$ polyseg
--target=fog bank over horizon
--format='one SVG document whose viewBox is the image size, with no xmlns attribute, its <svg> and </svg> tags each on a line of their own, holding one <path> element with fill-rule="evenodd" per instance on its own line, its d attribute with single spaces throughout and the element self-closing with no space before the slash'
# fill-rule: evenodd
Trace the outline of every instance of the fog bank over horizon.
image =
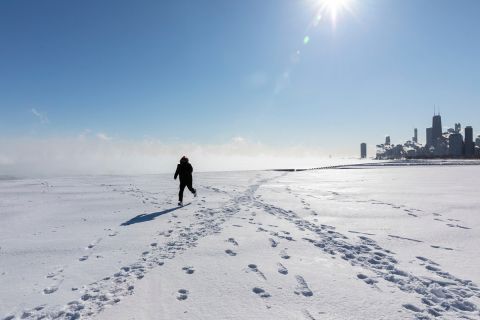
<svg viewBox="0 0 480 320">
<path fill-rule="evenodd" d="M 331 154 L 327 151 L 317 148 L 309 148 L 304 146 L 292 147 L 273 147 L 257 142 L 249 142 L 239 136 L 224 144 L 178 144 L 166 143 L 156 140 L 146 139 L 137 141 L 131 140 L 114 140 L 99 136 L 98 137 L 32 138 L 0 139 L 0 175 L 21 177 L 96 174 L 147 174 L 170 173 L 174 171 L 177 163 L 182 155 L 189 157 L 196 172 L 248 170 L 274 169 L 283 168 L 307 168 L 352 162 L 359 159 L 346 153 Z"/>
</svg>

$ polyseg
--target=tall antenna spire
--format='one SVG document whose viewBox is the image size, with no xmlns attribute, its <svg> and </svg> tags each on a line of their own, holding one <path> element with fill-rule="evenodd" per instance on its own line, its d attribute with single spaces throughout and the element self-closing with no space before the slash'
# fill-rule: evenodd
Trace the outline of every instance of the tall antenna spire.
<svg viewBox="0 0 480 320">
<path fill-rule="evenodd" d="M 436 114 L 436 105 L 434 103 L 434 117 Z"/>
</svg>

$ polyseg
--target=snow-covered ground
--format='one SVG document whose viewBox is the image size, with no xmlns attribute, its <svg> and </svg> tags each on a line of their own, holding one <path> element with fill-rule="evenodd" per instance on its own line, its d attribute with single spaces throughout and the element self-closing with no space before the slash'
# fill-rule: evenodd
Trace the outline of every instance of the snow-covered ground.
<svg viewBox="0 0 480 320">
<path fill-rule="evenodd" d="M 426 319 L 438 317 L 448 319 L 480 319 L 480 257 L 478 250 L 480 243 L 480 166 L 397 167 L 357 167 L 299 172 L 272 172 L 262 171 L 196 174 L 193 181 L 200 195 L 195 199 L 186 191 L 186 207 L 176 207 L 177 184 L 171 175 L 66 177 L 61 178 L 8 180 L 0 181 L 0 319 L 140 319 Z"/>
</svg>

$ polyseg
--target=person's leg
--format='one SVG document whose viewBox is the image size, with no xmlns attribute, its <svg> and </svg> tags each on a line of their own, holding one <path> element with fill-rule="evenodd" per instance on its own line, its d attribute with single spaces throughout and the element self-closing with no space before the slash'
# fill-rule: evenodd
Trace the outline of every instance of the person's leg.
<svg viewBox="0 0 480 320">
<path fill-rule="evenodd" d="M 182 202 L 183 200 L 183 194 L 186 184 L 182 182 L 180 183 L 179 192 L 179 202 Z"/>
<path fill-rule="evenodd" d="M 187 186 L 191 193 L 192 192 L 194 194 L 196 193 L 196 189 L 194 189 L 192 185 L 192 181 L 188 181 Z"/>
</svg>

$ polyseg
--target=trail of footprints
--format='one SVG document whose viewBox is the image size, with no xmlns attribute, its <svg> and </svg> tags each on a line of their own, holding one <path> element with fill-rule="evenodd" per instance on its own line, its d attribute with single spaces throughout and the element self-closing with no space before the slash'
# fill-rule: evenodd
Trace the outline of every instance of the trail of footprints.
<svg viewBox="0 0 480 320">
<path fill-rule="evenodd" d="M 442 280 L 420 277 L 397 268 L 398 262 L 394 257 L 394 253 L 381 247 L 372 239 L 365 236 L 374 234 L 364 234 L 354 231 L 350 232 L 362 234 L 359 238 L 359 243 L 355 244 L 347 242 L 347 237 L 335 231 L 335 227 L 324 225 L 316 225 L 297 216 L 293 211 L 267 204 L 258 199 L 254 199 L 255 206 L 277 217 L 285 219 L 296 225 L 298 230 L 303 231 L 308 230 L 314 232 L 320 239 L 302 238 L 328 254 L 334 259 L 339 257 L 355 266 L 361 266 L 375 275 L 370 277 L 362 273 L 357 274 L 358 279 L 375 288 L 379 280 L 384 280 L 398 287 L 400 290 L 422 296 L 420 300 L 421 305 L 407 304 L 401 306 L 414 313 L 416 319 L 427 319 L 440 316 L 446 313 L 469 319 L 468 315 L 477 312 L 476 316 L 480 316 L 477 306 L 468 299 L 472 297 L 480 298 L 480 288 L 471 281 L 458 278 L 445 271 L 436 263 L 426 258 L 420 256 L 416 258 L 426 270 L 433 273 Z M 295 293 L 309 295 L 308 287 L 301 276 L 296 276 L 298 286 Z M 282 234 L 259 227 L 256 232 L 267 232 L 274 237 L 286 239 Z M 391 235 L 391 237 L 409 241 L 422 242 L 418 240 Z M 279 255 L 284 259 L 289 259 L 288 253 L 283 249 Z M 271 237 L 269 240 L 272 247 L 276 247 L 279 243 Z M 434 249 L 453 250 L 452 248 L 430 245 Z M 376 202 L 373 204 L 383 204 L 390 205 L 396 209 L 400 209 L 404 206 L 397 206 L 387 203 Z M 451 223 L 447 226 L 468 229 L 460 225 Z M 409 213 L 422 210 L 403 208 Z M 303 200 L 304 209 L 310 209 L 310 205 Z M 459 221 L 454 219 L 446 219 L 453 222 Z M 434 214 L 437 218 L 441 214 Z M 319 219 L 313 219 L 316 223 Z"/>
<path fill-rule="evenodd" d="M 302 240 L 312 244 L 327 254 L 331 255 L 334 259 L 338 257 L 347 261 L 354 266 L 360 266 L 373 273 L 373 277 L 360 273 L 356 275 L 358 279 L 373 287 L 378 288 L 376 284 L 381 280 L 387 281 L 403 291 L 420 295 L 420 306 L 412 304 L 403 304 L 402 307 L 414 313 L 416 319 L 427 319 L 440 316 L 445 313 L 457 315 L 468 318 L 468 313 L 477 311 L 477 306 L 467 299 L 474 297 L 480 298 L 480 289 L 472 281 L 460 279 L 441 269 L 439 265 L 432 261 L 423 257 L 417 257 L 420 264 L 425 266 L 425 269 L 442 279 L 427 279 L 402 270 L 398 266 L 398 261 L 394 258 L 394 253 L 381 247 L 372 239 L 364 235 L 358 236 L 358 243 L 349 243 L 347 237 L 335 231 L 334 227 L 322 224 L 316 225 L 299 217 L 292 211 L 264 203 L 257 197 L 253 198 L 254 206 L 280 218 L 285 219 L 296 225 L 297 229 L 301 231 L 313 231 L 319 239 L 302 238 Z M 272 248 L 276 248 L 280 244 L 275 238 L 290 241 L 296 241 L 287 233 L 270 231 L 260 226 L 256 231 L 270 233 L 269 243 Z M 303 277 L 298 275 L 295 277 L 298 284 L 294 292 L 299 295 L 307 297 L 314 295 Z M 254 264 L 249 264 L 249 270 L 260 275 L 260 269 Z M 280 257 L 286 260 L 290 258 L 286 248 L 280 251 Z M 287 275 L 288 271 L 283 265 L 278 264 L 278 272 Z M 254 292 L 260 295 L 266 291 L 258 285 Z M 432 245 L 432 248 L 448 250 L 454 249 Z M 418 242 L 418 240 L 395 236 L 391 236 L 401 239 Z M 308 204 L 304 201 L 305 208 L 309 209 Z M 399 210 L 401 207 L 391 205 Z M 411 212 L 416 209 L 405 209 Z M 268 297 L 272 296 L 268 292 Z"/>
<path fill-rule="evenodd" d="M 90 318 L 102 311 L 107 305 L 114 305 L 121 301 L 122 297 L 133 294 L 135 288 L 134 283 L 143 277 L 151 269 L 164 265 L 165 260 L 173 259 L 177 254 L 196 246 L 199 239 L 212 234 L 219 233 L 222 229 L 222 224 L 240 211 L 240 203 L 251 200 L 258 185 L 248 187 L 244 194 L 230 199 L 219 208 L 200 208 L 194 215 L 195 221 L 186 226 L 181 225 L 181 221 L 168 220 L 174 227 L 167 232 L 158 234 L 170 239 L 165 245 L 159 246 L 155 243 L 151 244 L 149 250 L 144 251 L 136 262 L 121 268 L 118 272 L 83 287 L 80 291 L 81 295 L 78 300 L 71 301 L 61 308 L 55 307 L 40 306 L 24 311 L 19 317 L 23 319 L 67 319 Z M 181 288 L 178 292 L 178 300 L 185 300 L 188 296 L 188 290 Z M 118 232 L 109 229 L 108 236 L 115 236 Z M 16 315 L 8 315 L 7 319 L 15 319 Z M 185 271 L 187 275 L 192 269 L 188 267 Z M 227 252 L 236 255 L 232 250 Z M 214 192 L 221 192 L 219 189 Z"/>
<path fill-rule="evenodd" d="M 259 196 L 254 196 L 260 184 L 251 185 L 242 195 L 233 198 L 220 208 L 201 208 L 193 215 L 197 220 L 186 227 L 168 220 L 174 227 L 166 232 L 157 234 L 170 239 L 165 245 L 159 246 L 155 243 L 151 244 L 149 250 L 143 252 L 138 261 L 123 267 L 113 275 L 82 287 L 80 299 L 69 302 L 63 309 L 49 309 L 44 306 L 39 306 L 23 312 L 21 319 L 76 319 L 82 317 L 90 318 L 102 310 L 105 306 L 117 304 L 123 296 L 133 294 L 135 281 L 142 279 L 148 270 L 164 265 L 165 260 L 172 259 L 179 253 L 195 246 L 199 239 L 211 234 L 218 233 L 222 230 L 222 224 L 239 212 L 242 207 L 254 207 L 274 216 L 288 221 L 301 231 L 309 231 L 315 234 L 315 239 L 307 238 L 295 239 L 287 232 L 270 231 L 262 227 L 258 228 L 257 232 L 268 232 L 271 237 L 267 240 L 272 249 L 276 249 L 282 241 L 306 241 L 334 259 L 338 257 L 355 266 L 361 266 L 374 276 L 368 276 L 362 273 L 357 274 L 358 279 L 373 287 L 381 280 L 388 282 L 405 292 L 414 293 L 420 297 L 420 305 L 404 304 L 402 306 L 413 313 L 417 319 L 427 319 L 431 316 L 436 317 L 446 313 L 460 317 L 467 317 L 477 310 L 477 306 L 467 300 L 472 297 L 480 298 L 480 289 L 472 281 L 460 279 L 443 270 L 440 265 L 425 257 L 418 256 L 416 261 L 428 271 L 436 275 L 437 279 L 416 276 L 399 268 L 393 252 L 381 247 L 373 240 L 364 235 L 358 236 L 358 241 L 353 243 L 347 242 L 347 237 L 335 231 L 334 227 L 310 222 L 303 219 L 290 210 L 264 203 Z M 294 274 L 296 285 L 292 290 L 293 294 L 306 298 L 313 296 L 314 292 L 310 289 L 304 276 Z M 247 266 L 246 271 L 256 275 L 260 281 L 266 281 L 267 277 L 255 263 Z M 226 240 L 232 247 L 225 250 L 225 254 L 234 257 L 238 254 L 232 249 L 239 247 L 239 243 L 232 237 Z M 263 299 L 271 298 L 271 294 L 259 285 L 252 288 L 252 292 Z M 175 295 L 179 301 L 187 300 L 190 292 L 182 287 Z M 279 261 L 276 266 L 279 274 L 289 276 L 288 269 Z M 287 248 L 282 248 L 279 253 L 279 258 L 286 262 L 290 259 Z M 181 269 L 187 274 L 193 274 L 195 270 L 190 266 L 186 266 Z M 62 282 L 60 268 L 58 273 L 52 273 L 52 278 Z M 310 319 L 311 314 L 304 310 L 304 316 Z M 115 231 L 111 230 L 110 236 L 116 236 Z M 305 201 L 305 208 L 311 208 Z M 217 193 L 223 191 L 211 189 Z M 8 316 L 13 320 L 16 316 Z"/>
<path fill-rule="evenodd" d="M 352 200 L 344 197 L 338 193 L 333 191 L 329 191 L 331 197 L 325 199 L 347 203 L 366 203 L 374 205 L 381 205 L 390 207 L 394 209 L 401 210 L 411 216 L 417 218 L 421 214 L 425 215 L 430 214 L 423 210 L 409 207 L 379 200 L 372 199 L 366 200 Z M 457 228 L 470 230 L 472 228 L 459 224 L 460 220 L 456 219 L 446 218 L 445 220 L 440 218 L 443 215 L 435 212 L 430 215 L 434 217 L 433 220 L 441 222 L 446 222 L 445 225 L 451 228 Z M 311 208 L 305 200 L 301 199 L 301 203 L 305 205 L 305 209 Z M 310 197 L 314 198 L 318 198 L 318 197 L 310 195 Z"/>
<path fill-rule="evenodd" d="M 420 307 L 413 304 L 406 304 L 402 306 L 413 312 L 418 319 L 427 319 L 431 316 L 436 317 L 446 313 L 453 314 L 463 317 L 468 317 L 468 313 L 478 311 L 478 307 L 467 299 L 474 297 L 480 298 L 480 288 L 470 280 L 464 280 L 454 276 L 447 272 L 442 270 L 438 264 L 424 257 L 417 257 L 418 262 L 427 270 L 433 273 L 441 279 L 420 277 L 398 268 L 398 261 L 394 258 L 394 253 L 379 246 L 374 240 L 363 235 L 358 236 L 359 243 L 349 243 L 347 237 L 335 231 L 333 227 L 324 225 L 319 226 L 303 219 L 290 210 L 286 210 L 276 206 L 257 201 L 257 206 L 263 207 L 265 211 L 277 217 L 285 219 L 296 225 L 300 231 L 308 230 L 316 234 L 316 240 L 305 237 L 301 239 L 307 241 L 333 258 L 339 257 L 347 261 L 354 266 L 360 266 L 374 274 L 373 278 L 361 273 L 357 275 L 358 279 L 373 287 L 381 280 L 387 281 L 403 291 L 420 295 Z M 302 290 L 304 281 L 297 276 L 298 285 L 297 294 L 309 294 L 307 290 Z M 286 257 L 285 252 L 281 252 L 282 258 Z M 263 232 L 270 232 L 264 228 Z M 277 234 L 270 231 L 273 236 Z M 448 250 L 451 248 L 442 248 Z"/>
<path fill-rule="evenodd" d="M 309 297 L 313 296 L 313 292 L 309 288 L 307 283 L 303 277 L 299 275 L 296 275 L 295 278 L 297 282 L 297 285 L 293 291 L 297 295 L 301 295 L 305 297 Z M 257 265 L 252 263 L 247 266 L 246 272 L 250 272 L 255 274 L 264 281 L 268 281 L 266 275 L 261 271 Z M 252 287 L 252 292 L 259 296 L 261 298 L 270 298 L 272 295 L 260 286 Z M 281 263 L 277 263 L 277 269 L 278 273 L 284 275 L 288 275 L 288 269 Z M 291 257 L 286 253 L 286 249 L 282 249 L 279 256 L 283 259 L 288 259 Z M 269 238 L 270 247 L 275 248 L 279 243 L 271 238 Z M 233 238 L 230 238 L 225 241 L 231 243 L 237 246 L 240 244 Z"/>
<path fill-rule="evenodd" d="M 48 274 L 46 278 L 54 281 L 55 283 L 43 289 L 43 294 L 51 294 L 57 291 L 64 279 L 63 273 L 65 268 L 65 266 L 57 270 Z M 86 261 L 92 253 L 91 251 L 102 241 L 102 237 L 88 244 L 85 248 L 86 254 L 77 259 L 80 262 Z M 101 258 L 101 256 L 97 254 L 96 258 Z M 76 291 L 76 288 L 72 288 L 73 291 Z"/>
<path fill-rule="evenodd" d="M 46 294 L 51 294 L 57 291 L 62 282 L 63 282 L 64 278 L 63 271 L 64 273 L 64 267 L 62 267 L 48 274 L 45 278 L 53 280 L 54 282 L 53 284 L 43 289 L 43 293 Z"/>
</svg>

